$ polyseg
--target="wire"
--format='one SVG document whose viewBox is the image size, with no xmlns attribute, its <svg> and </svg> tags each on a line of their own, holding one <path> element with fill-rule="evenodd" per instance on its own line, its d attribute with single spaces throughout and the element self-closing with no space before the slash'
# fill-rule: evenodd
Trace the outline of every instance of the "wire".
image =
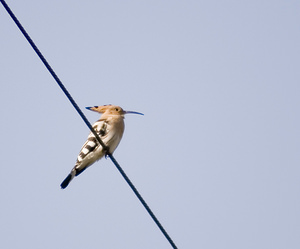
<svg viewBox="0 0 300 249">
<path fill-rule="evenodd" d="M 109 156 L 119 171 L 131 188 L 141 202 L 144 207 L 152 218 L 161 231 L 174 249 L 177 249 L 177 247 L 171 238 L 165 230 L 159 221 L 149 207 L 145 201 L 139 193 L 135 187 L 125 173 L 121 167 L 112 155 Z"/>
<path fill-rule="evenodd" d="M 177 247 L 171 238 L 161 224 L 142 197 L 116 160 L 111 153 L 110 154 L 107 146 L 106 146 L 94 129 L 72 97 L 61 81 L 58 77 L 45 58 L 39 50 L 33 41 L 23 27 L 9 7 L 4 0 L 0 0 L 6 10 L 25 37 L 32 47 L 41 60 L 55 80 L 59 86 L 71 103 L 83 120 L 88 127 L 94 135 L 108 155 L 123 177 L 135 194 L 149 214 L 158 227 L 174 249 L 177 249 Z"/>
</svg>

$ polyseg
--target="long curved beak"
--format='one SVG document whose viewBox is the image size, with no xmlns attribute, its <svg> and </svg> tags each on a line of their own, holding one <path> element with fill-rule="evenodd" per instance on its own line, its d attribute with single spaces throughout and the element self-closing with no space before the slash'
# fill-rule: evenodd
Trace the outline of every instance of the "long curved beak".
<svg viewBox="0 0 300 249">
<path fill-rule="evenodd" d="M 133 111 L 124 111 L 125 114 L 134 114 L 143 115 L 145 114 Z"/>
</svg>

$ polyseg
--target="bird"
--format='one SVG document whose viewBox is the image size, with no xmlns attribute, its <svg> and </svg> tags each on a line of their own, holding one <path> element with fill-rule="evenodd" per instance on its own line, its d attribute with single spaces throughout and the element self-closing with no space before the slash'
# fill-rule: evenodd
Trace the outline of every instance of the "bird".
<svg viewBox="0 0 300 249">
<path fill-rule="evenodd" d="M 124 123 L 125 114 L 135 114 L 144 115 L 143 113 L 132 111 L 127 111 L 123 110 L 120 106 L 112 105 L 105 105 L 101 106 L 86 107 L 86 109 L 96 112 L 101 113 L 100 119 L 94 123 L 92 127 L 99 136 L 107 148 L 103 148 L 94 135 L 91 131 L 86 141 L 82 147 L 76 161 L 75 165 L 69 174 L 60 185 L 62 189 L 66 188 L 75 176 L 77 176 L 85 170 L 94 163 L 99 160 L 103 157 L 113 153 L 119 144 L 123 134 L 125 126 Z"/>
</svg>

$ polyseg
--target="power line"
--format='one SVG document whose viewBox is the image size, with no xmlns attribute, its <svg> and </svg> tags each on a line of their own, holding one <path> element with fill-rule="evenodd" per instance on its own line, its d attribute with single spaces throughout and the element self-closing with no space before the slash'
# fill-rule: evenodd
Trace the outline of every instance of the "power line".
<svg viewBox="0 0 300 249">
<path fill-rule="evenodd" d="M 99 142 L 103 149 L 107 151 L 108 155 L 123 177 L 135 194 L 149 214 L 158 227 L 174 249 L 177 249 L 177 247 L 171 238 L 161 224 L 147 204 L 135 187 L 116 160 L 111 153 L 110 154 L 108 148 L 101 139 L 83 113 L 70 94 L 56 74 L 47 61 L 28 34 L 23 27 L 9 7 L 4 0 L 0 0 L 6 10 L 20 30 L 29 43 L 41 60 L 55 80 L 59 86 L 71 103 L 86 124 Z"/>
</svg>

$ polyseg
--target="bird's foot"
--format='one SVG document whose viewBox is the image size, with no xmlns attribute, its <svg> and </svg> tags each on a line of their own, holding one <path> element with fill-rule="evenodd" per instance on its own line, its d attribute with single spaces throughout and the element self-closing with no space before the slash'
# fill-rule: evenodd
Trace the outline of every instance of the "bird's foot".
<svg viewBox="0 0 300 249">
<path fill-rule="evenodd" d="M 106 160 L 109 156 L 110 158 L 111 153 L 109 151 L 105 151 L 105 158 Z"/>
</svg>

